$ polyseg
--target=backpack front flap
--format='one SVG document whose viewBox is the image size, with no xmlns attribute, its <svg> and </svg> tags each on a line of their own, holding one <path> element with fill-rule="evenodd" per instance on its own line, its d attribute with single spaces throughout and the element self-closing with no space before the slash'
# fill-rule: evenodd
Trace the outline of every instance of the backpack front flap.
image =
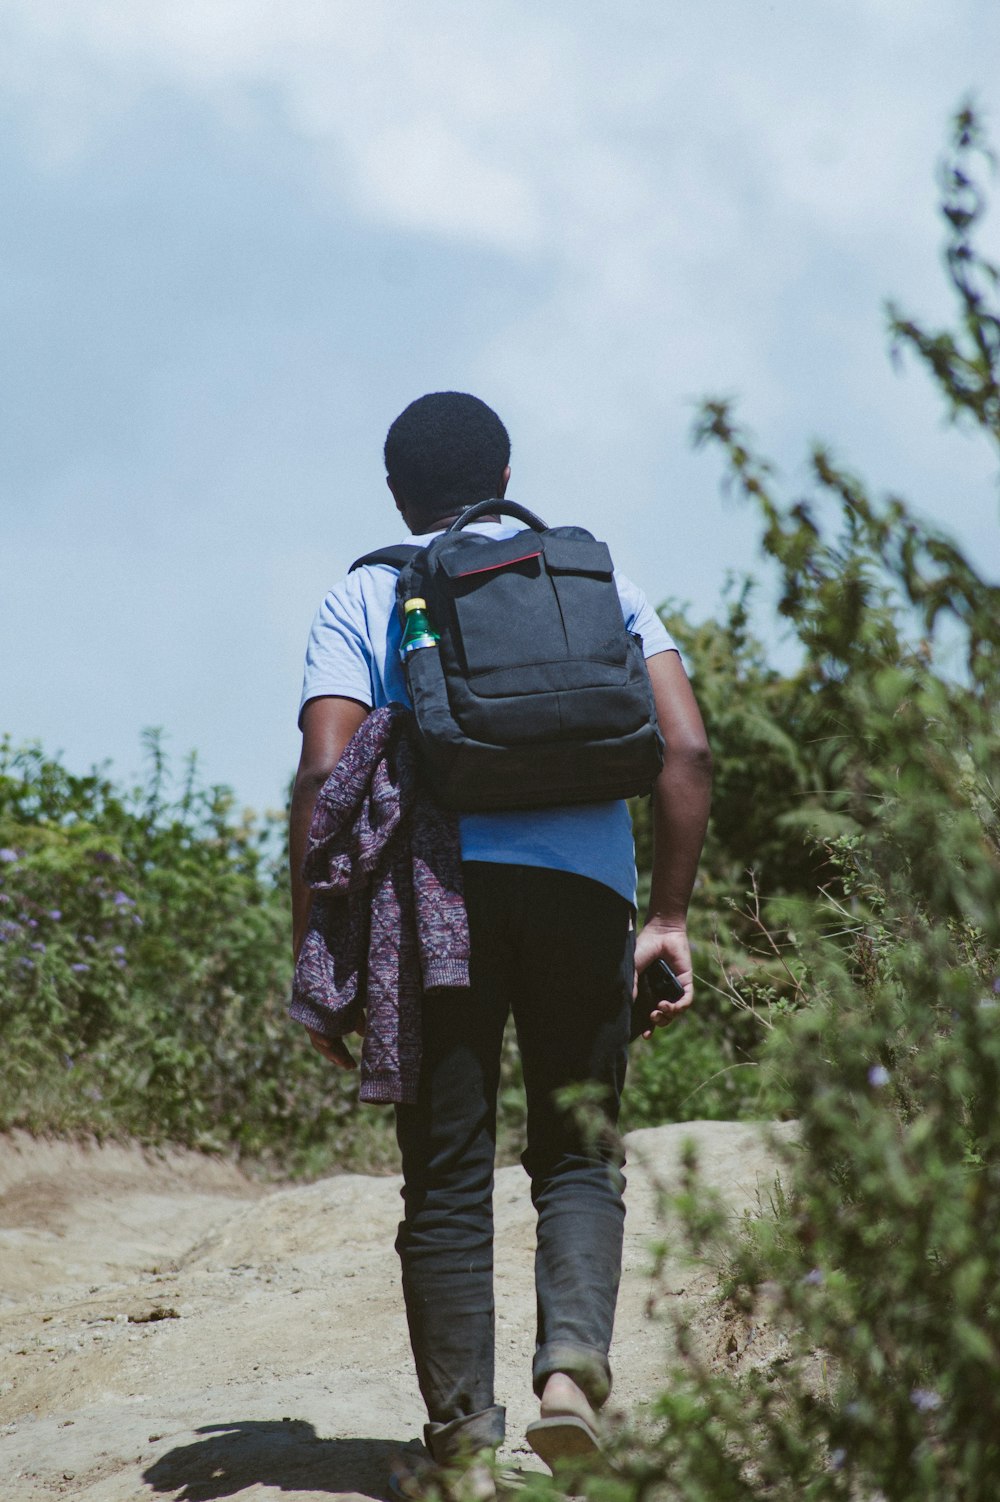
<svg viewBox="0 0 1000 1502">
<path fill-rule="evenodd" d="M 661 765 L 662 747 L 641 647 L 626 632 L 608 548 L 581 527 L 528 528 L 505 540 L 463 531 L 445 533 L 429 544 L 399 573 L 398 602 L 417 595 L 425 597 L 432 626 L 440 635 L 439 650 L 416 651 L 406 662 L 424 764 L 438 797 L 449 806 L 466 809 L 529 807 L 621 797 L 648 790 Z"/>
</svg>

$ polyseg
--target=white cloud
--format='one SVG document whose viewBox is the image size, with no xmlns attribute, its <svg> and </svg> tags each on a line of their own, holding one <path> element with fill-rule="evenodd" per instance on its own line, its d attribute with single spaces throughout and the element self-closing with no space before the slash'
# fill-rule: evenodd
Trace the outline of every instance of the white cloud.
<svg viewBox="0 0 1000 1502">
<path fill-rule="evenodd" d="M 387 127 L 357 146 L 355 165 L 366 205 L 376 213 L 382 212 L 400 228 L 473 242 L 477 241 L 518 254 L 533 249 L 539 238 L 539 215 L 530 186 L 524 178 L 491 160 L 445 126 L 440 118 L 426 117 Z"/>
<path fill-rule="evenodd" d="M 517 338 L 523 353 L 510 367 L 512 381 L 532 381 L 528 366 L 568 352 L 565 372 L 603 359 L 626 400 L 677 370 L 679 350 L 692 388 L 719 380 L 760 385 L 772 327 L 787 311 L 787 294 L 823 242 L 826 253 L 872 263 L 927 232 L 931 161 L 939 147 L 944 116 L 1000 37 L 1000 17 L 987 0 L 964 0 L 947 15 L 931 0 L 845 0 L 806 9 L 795 0 L 750 7 L 738 0 L 710 0 L 699 7 L 648 3 L 617 14 L 595 3 L 538 10 L 529 0 L 491 0 L 474 8 L 444 0 L 404 9 L 388 0 L 291 0 L 279 7 L 241 0 L 8 0 L 6 74 L 51 161 L 89 151 L 143 89 L 179 86 L 236 122 L 260 90 L 277 101 L 311 153 L 318 185 L 348 198 L 356 215 L 391 229 L 477 245 L 551 267 L 551 296 L 531 313 L 530 326 L 497 330 L 501 346 Z"/>
<path fill-rule="evenodd" d="M 8 0 L 7 73 L 53 162 L 91 149 L 143 89 L 167 86 L 191 91 L 235 125 L 260 91 L 278 103 L 312 157 L 318 190 L 345 196 L 359 218 L 400 232 L 478 246 L 549 268 L 549 296 L 499 328 L 480 364 L 512 394 L 558 390 L 566 419 L 586 428 L 592 415 L 624 426 L 664 401 L 721 383 L 752 391 L 759 420 L 779 419 L 797 392 L 772 367 L 769 350 L 809 275 L 851 277 L 884 265 L 882 291 L 896 290 L 895 269 L 919 292 L 936 276 L 931 253 L 920 273 L 904 266 L 910 246 L 931 244 L 931 171 L 948 110 L 981 72 L 1000 31 L 1000 15 L 987 0 L 963 0 L 947 14 L 932 0 L 835 0 L 820 8 L 779 0 L 763 9 L 733 0 L 709 0 L 700 6 L 643 4 L 618 13 L 594 2 L 538 9 L 527 0 L 491 0 L 474 8 L 449 0 L 405 8 L 386 0 L 291 0 L 279 7 L 243 0 Z M 813 290 L 846 329 L 873 331 L 874 304 L 845 301 L 828 285 Z"/>
<path fill-rule="evenodd" d="M 903 383 L 886 374 L 879 330 L 879 299 L 890 292 L 921 313 L 941 305 L 932 174 L 948 114 L 969 86 L 995 107 L 1000 7 L 981 0 L 831 0 L 810 7 L 799 0 L 638 0 L 615 8 L 599 0 L 420 0 L 282 0 L 6 0 L 0 15 L 0 82 L 17 135 L 31 144 L 39 171 L 86 182 L 87 166 L 126 135 L 145 98 L 181 96 L 253 152 L 263 133 L 295 157 L 295 191 L 331 204 L 365 244 L 440 245 L 448 257 L 467 244 L 493 321 L 475 340 L 454 336 L 406 365 L 406 378 L 468 383 L 501 406 L 543 495 L 569 496 L 593 525 L 612 503 L 643 522 L 631 535 L 636 568 L 690 543 L 708 593 L 727 566 L 749 564 L 750 523 L 732 508 L 704 534 L 715 467 L 694 468 L 685 451 L 691 396 L 720 389 L 744 394 L 743 411 L 781 461 L 795 463 L 808 433 L 829 434 L 852 463 L 892 470 L 899 455 L 942 490 L 954 467 L 941 457 L 930 403 L 914 402 L 915 373 Z M 233 424 L 220 433 L 218 405 L 208 408 L 205 433 L 192 440 L 186 393 L 201 390 L 178 347 L 169 401 L 156 384 L 148 406 L 175 414 L 182 471 L 159 465 L 186 496 L 222 495 L 251 410 L 255 437 L 272 410 L 264 396 L 248 397 L 227 362 L 259 349 L 259 384 L 279 392 L 266 338 L 227 345 L 220 335 L 218 388 L 232 387 Z M 377 327 L 386 375 L 369 378 L 381 401 L 397 400 L 403 327 Z M 196 277 L 201 248 L 195 223 L 180 258 Z M 119 384 L 151 378 L 113 350 Z M 356 299 L 378 322 L 378 277 Z M 72 500 L 71 465 L 44 483 Z M 270 318 L 248 295 L 234 319 Z M 309 363 L 292 330 L 292 365 Z M 336 343 L 335 313 L 317 337 Z M 350 380 L 356 348 L 341 355 Z M 373 416 L 358 398 L 358 425 Z"/>
<path fill-rule="evenodd" d="M 919 97 L 954 64 L 976 71 L 985 38 L 961 34 L 964 18 L 997 35 L 991 7 L 968 0 L 946 18 L 938 7 L 907 1 L 905 26 L 888 0 L 847 0 L 809 11 L 789 0 L 761 9 L 727 0 L 698 7 L 643 5 L 631 30 L 600 6 L 580 4 L 569 19 L 538 12 L 525 0 L 495 0 L 472 10 L 449 0 L 404 10 L 386 0 L 292 0 L 278 8 L 241 0 L 8 0 L 5 77 L 43 132 L 56 120 L 61 137 L 72 120 L 79 148 L 142 87 L 167 82 L 200 91 L 221 110 L 231 92 L 263 87 L 276 90 L 298 130 L 347 164 L 358 200 L 366 209 L 404 227 L 453 234 L 465 214 L 472 239 L 484 233 L 483 199 L 497 192 L 508 222 L 494 228 L 497 247 L 508 248 L 519 231 L 527 244 L 567 251 L 594 230 L 658 238 L 663 208 L 694 173 L 704 197 L 719 169 L 739 172 L 754 190 L 841 226 L 899 212 L 890 192 L 907 170 L 908 149 L 929 125 Z"/>
</svg>

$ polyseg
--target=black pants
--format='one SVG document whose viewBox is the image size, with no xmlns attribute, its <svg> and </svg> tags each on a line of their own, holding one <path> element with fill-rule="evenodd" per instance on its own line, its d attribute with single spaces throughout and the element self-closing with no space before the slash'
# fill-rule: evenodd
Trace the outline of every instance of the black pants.
<svg viewBox="0 0 1000 1502">
<path fill-rule="evenodd" d="M 526 1167 L 538 1220 L 536 1257 L 537 1335 L 532 1381 L 538 1394 L 553 1371 L 569 1372 L 597 1407 L 609 1393 L 608 1356 L 619 1279 L 624 1215 L 622 1156 L 614 1131 L 626 1069 L 634 942 L 631 905 L 607 887 L 583 877 L 543 868 L 470 862 L 463 867 L 472 943 L 471 991 L 435 992 L 424 998 L 422 1070 L 417 1104 L 397 1107 L 397 1132 L 403 1160 L 405 1216 L 397 1239 L 409 1328 L 420 1387 L 428 1410 L 427 1445 L 440 1461 L 464 1449 L 496 1445 L 503 1439 L 504 1409 L 494 1404 L 493 1189 L 497 1091 L 504 1024 L 512 1009 L 522 1060 L 528 1106 Z M 559 1095 L 563 1091 L 585 1097 L 572 1105 Z"/>
</svg>

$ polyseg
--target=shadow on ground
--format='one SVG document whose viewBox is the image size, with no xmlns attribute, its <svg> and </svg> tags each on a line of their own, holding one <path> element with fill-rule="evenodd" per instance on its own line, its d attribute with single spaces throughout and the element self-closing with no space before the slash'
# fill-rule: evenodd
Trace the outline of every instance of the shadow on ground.
<svg viewBox="0 0 1000 1502">
<path fill-rule="evenodd" d="M 286 1419 L 279 1421 L 237 1421 L 205 1426 L 194 1432 L 211 1437 L 171 1449 L 143 1472 L 143 1480 L 156 1492 L 174 1494 L 174 1502 L 208 1502 L 232 1496 L 256 1484 L 293 1492 L 359 1493 L 378 1502 L 387 1502 L 389 1474 L 400 1455 L 411 1459 L 424 1453 L 417 1440 L 397 1441 L 367 1438 L 321 1439 L 307 1421 Z"/>
</svg>

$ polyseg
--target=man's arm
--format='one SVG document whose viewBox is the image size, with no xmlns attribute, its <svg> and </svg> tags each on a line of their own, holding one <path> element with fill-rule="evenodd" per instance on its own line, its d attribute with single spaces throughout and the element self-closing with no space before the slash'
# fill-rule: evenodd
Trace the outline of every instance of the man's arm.
<svg viewBox="0 0 1000 1502">
<path fill-rule="evenodd" d="M 363 723 L 369 711 L 366 706 L 353 699 L 338 697 L 318 697 L 307 702 L 302 715 L 302 747 L 291 799 L 289 842 L 293 957 L 297 959 L 304 939 L 308 923 L 312 894 L 302 875 L 308 833 L 318 793 L 337 764 L 348 742 Z M 328 1039 L 309 1028 L 309 1036 L 315 1047 L 333 1062 L 344 1068 L 356 1067 L 351 1054 L 340 1040 Z"/>
<path fill-rule="evenodd" d="M 684 987 L 684 994 L 678 1002 L 660 1002 L 656 1008 L 655 1025 L 666 1025 L 676 1013 L 691 1005 L 693 981 L 686 917 L 707 826 L 710 803 L 712 758 L 701 715 L 677 651 L 664 651 L 647 660 L 658 720 L 665 740 L 664 765 L 653 790 L 653 861 L 651 889 L 646 921 L 636 943 L 636 971 L 638 976 L 658 957 L 667 961 Z"/>
</svg>

